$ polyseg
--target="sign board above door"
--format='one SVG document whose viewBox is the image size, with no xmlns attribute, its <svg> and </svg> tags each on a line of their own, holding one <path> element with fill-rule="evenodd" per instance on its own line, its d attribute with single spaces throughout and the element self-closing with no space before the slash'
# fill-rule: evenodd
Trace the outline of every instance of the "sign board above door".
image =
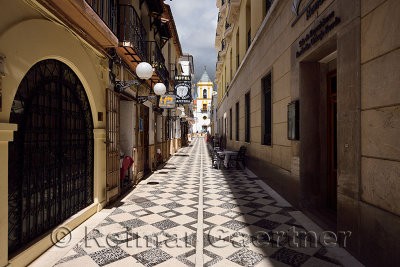
<svg viewBox="0 0 400 267">
<path fill-rule="evenodd" d="M 176 107 L 176 95 L 164 95 L 160 97 L 159 106 L 160 108 L 167 109 L 172 109 Z"/>
</svg>

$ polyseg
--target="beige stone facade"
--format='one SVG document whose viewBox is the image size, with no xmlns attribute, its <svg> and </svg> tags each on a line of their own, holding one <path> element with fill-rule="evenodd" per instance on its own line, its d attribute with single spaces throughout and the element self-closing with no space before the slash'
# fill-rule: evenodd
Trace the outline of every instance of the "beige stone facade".
<svg viewBox="0 0 400 267">
<path fill-rule="evenodd" d="M 226 137 L 228 149 L 237 149 L 244 144 L 247 148 L 248 167 L 272 184 L 281 193 L 304 209 L 309 211 L 323 222 L 325 217 L 315 210 L 327 209 L 335 222 L 332 228 L 353 232 L 347 249 L 367 265 L 388 265 L 399 260 L 399 243 L 395 237 L 400 234 L 399 164 L 400 109 L 399 72 L 400 38 L 396 31 L 400 24 L 397 14 L 400 10 L 400 3 L 394 0 L 380 1 L 344 1 L 336 0 L 316 1 L 281 1 L 251 0 L 225 1 L 217 0 L 217 6 L 220 10 L 217 29 L 216 44 L 219 54 L 217 64 L 216 83 L 218 87 L 217 127 Z M 299 140 L 288 140 L 288 104 L 299 100 Z M 334 94 L 337 120 L 335 135 L 336 143 L 332 146 L 329 136 L 333 123 L 330 119 L 329 92 L 331 78 L 333 73 L 337 83 L 337 90 Z M 271 73 L 271 110 L 266 109 L 263 98 L 263 80 Z M 271 145 L 264 145 L 265 112 L 270 112 L 272 130 Z M 245 96 L 250 92 L 250 141 L 245 143 L 246 121 L 246 111 Z M 331 166 L 331 153 L 336 153 L 337 167 L 336 184 L 330 184 Z M 239 107 L 239 135 L 236 141 L 236 108 L 237 102 Z M 328 209 L 326 204 L 329 197 L 334 199 L 334 208 Z M 230 108 L 233 112 L 232 125 L 229 125 Z M 291 6 L 299 2 L 298 10 Z M 228 135 L 233 128 L 233 138 Z"/>
<path fill-rule="evenodd" d="M 154 170 L 161 161 L 166 160 L 181 147 L 181 120 L 170 120 L 176 112 L 157 109 L 157 100 L 148 100 L 141 104 L 135 97 L 138 89 L 142 95 L 152 95 L 155 82 L 162 82 L 172 91 L 174 75 L 180 72 L 179 61 L 182 51 L 170 8 L 161 1 L 146 1 L 140 5 L 139 0 L 125 1 L 102 1 L 104 5 L 95 5 L 95 1 L 73 0 L 69 1 L 29 0 L 6 1 L 0 0 L 0 21 L 0 157 L 1 177 L 0 190 L 2 201 L 0 208 L 0 265 L 25 266 L 53 245 L 51 235 L 53 230 L 65 227 L 72 230 L 124 192 L 120 183 L 120 152 L 135 159 L 131 175 L 134 182 L 130 188 L 148 171 Z M 58 74 L 59 81 L 55 80 L 55 74 L 43 70 L 43 77 L 48 77 L 54 85 L 67 76 L 73 81 L 64 87 L 67 92 L 75 93 L 72 89 L 80 90 L 81 98 L 87 98 L 87 112 L 73 110 L 69 121 L 85 116 L 90 132 L 85 131 L 91 153 L 80 161 L 88 161 L 90 169 L 86 171 L 89 181 L 85 188 L 76 188 L 78 182 L 68 184 L 56 175 L 45 175 L 47 168 L 42 169 L 44 174 L 27 181 L 33 184 L 10 192 L 10 175 L 16 171 L 8 167 L 18 165 L 29 176 L 36 171 L 33 162 L 40 168 L 54 157 L 53 148 L 39 145 L 41 139 L 46 140 L 48 132 L 43 128 L 43 135 L 37 134 L 42 124 L 27 126 L 23 129 L 12 121 L 12 114 L 18 110 L 18 96 L 22 83 L 37 86 L 38 93 L 32 92 L 32 100 L 45 88 L 34 79 L 24 83 L 27 73 L 42 63 L 50 68 L 56 64 L 65 71 Z M 75 197 L 73 191 L 84 190 L 89 196 L 68 216 L 55 224 L 51 222 L 46 226 L 45 221 L 51 221 L 62 213 L 43 212 L 59 189 L 47 192 L 48 182 L 54 178 L 68 188 L 75 188 L 58 197 Z M 16 138 L 18 131 L 29 132 L 30 136 L 38 136 L 33 146 L 51 150 L 44 150 L 50 157 L 43 157 L 39 163 L 27 153 L 23 160 L 16 162 L 9 149 L 15 144 L 21 145 Z M 25 200 L 45 201 L 35 206 L 16 207 L 23 211 L 25 217 L 41 213 L 47 220 L 40 221 L 27 227 L 19 223 L 25 219 L 17 219 L 15 224 L 25 231 L 12 231 L 14 221 L 10 219 L 10 214 L 16 213 L 9 199 L 21 198 L 16 192 L 27 192 Z M 125 92 L 115 90 L 117 82 L 137 79 L 136 65 L 145 60 L 154 66 L 153 77 L 140 87 L 132 86 Z M 122 29 L 125 24 L 100 7 L 110 10 L 113 3 L 120 13 L 125 7 L 131 15 L 139 13 L 146 36 L 137 36 L 137 29 Z M 80 123 L 65 124 L 60 128 L 56 121 L 49 125 L 58 130 L 59 135 L 51 137 L 48 142 L 62 143 L 66 139 L 71 141 L 70 147 L 79 147 L 73 140 L 61 136 L 64 130 L 72 128 L 71 134 L 83 134 L 73 130 Z M 45 116 L 58 110 L 52 110 L 51 100 L 38 100 L 35 104 L 42 113 L 36 111 L 33 122 L 45 124 Z M 68 167 L 75 170 L 73 175 L 86 170 L 74 164 L 79 164 L 70 150 L 63 154 L 58 150 L 59 161 L 75 162 Z M 147 38 L 140 44 L 149 46 L 148 55 L 139 54 L 139 43 L 127 43 L 127 30 L 132 31 L 128 38 Z M 144 136 L 140 134 L 139 118 L 147 125 L 147 142 L 142 142 Z M 71 111 L 72 100 L 63 100 L 59 110 L 67 113 Z M 114 149 L 116 161 L 111 163 L 109 144 L 119 144 Z M 110 107 L 108 91 L 116 95 L 114 106 Z M 110 169 L 118 182 L 110 186 Z M 53 95 L 53 99 L 64 99 L 70 93 L 66 93 L 62 97 Z M 137 49 L 138 55 L 131 55 L 128 49 Z M 32 188 L 43 190 L 41 198 Z M 147 114 L 138 112 L 140 108 L 149 110 Z M 166 24 L 161 24 L 160 17 L 166 18 Z M 53 171 L 62 172 L 61 167 L 56 167 Z M 162 154 L 158 161 L 157 148 Z M 151 28 L 151 20 L 158 25 Z M 112 120 L 110 114 L 114 112 L 116 116 Z M 14 243 L 9 252 L 11 238 Z M 65 146 L 53 145 L 62 150 Z M 26 182 L 25 177 L 17 177 L 22 181 Z M 35 230 L 38 234 L 27 234 Z M 150 17 L 158 12 L 160 16 Z M 113 163 L 115 168 L 109 169 Z"/>
</svg>

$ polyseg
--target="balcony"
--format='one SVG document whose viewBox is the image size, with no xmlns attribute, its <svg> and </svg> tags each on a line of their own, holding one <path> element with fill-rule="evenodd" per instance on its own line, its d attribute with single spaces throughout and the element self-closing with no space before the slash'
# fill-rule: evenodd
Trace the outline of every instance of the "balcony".
<svg viewBox="0 0 400 267">
<path fill-rule="evenodd" d="M 225 37 L 221 42 L 221 48 L 220 55 L 223 59 L 225 57 L 227 49 Z"/>
<path fill-rule="evenodd" d="M 116 47 L 118 46 L 117 32 L 117 0 L 104 0 L 100 1 L 90 0 L 38 0 L 40 3 L 67 25 L 74 30 L 95 47 L 105 48 Z"/>
<path fill-rule="evenodd" d="M 215 46 L 218 50 L 220 48 L 221 40 L 221 35 L 220 34 L 216 34 L 215 41 Z"/>
<path fill-rule="evenodd" d="M 165 59 L 159 46 L 155 41 L 150 41 L 148 42 L 149 56 L 149 63 L 152 64 L 155 69 L 155 73 L 156 75 L 153 74 L 153 79 L 157 80 L 157 79 L 165 84 L 168 83 L 169 77 L 169 73 L 165 65 Z"/>
<path fill-rule="evenodd" d="M 223 63 L 225 59 L 225 55 L 222 55 L 224 54 L 220 52 L 222 51 L 218 52 L 217 59 L 217 68 L 221 66 Z"/>
<path fill-rule="evenodd" d="M 228 22 L 228 23 L 233 24 L 235 23 L 235 18 L 237 18 L 239 14 L 241 2 L 241 0 L 230 0 L 227 14 L 226 18 Z"/>
<path fill-rule="evenodd" d="M 221 0 L 221 3 L 220 12 L 223 18 L 224 17 L 226 16 L 227 9 L 227 5 L 226 0 Z"/>
<path fill-rule="evenodd" d="M 223 21 L 222 17 L 220 13 L 218 13 L 218 16 L 217 29 L 216 31 L 220 36 L 223 26 L 224 19 Z"/>
<path fill-rule="evenodd" d="M 233 26 L 226 21 L 225 26 L 225 28 L 224 37 L 229 44 L 232 36 L 233 29 Z"/>
<path fill-rule="evenodd" d="M 157 14 L 162 14 L 163 12 L 163 6 L 162 2 L 164 1 L 156 0 L 140 0 L 140 4 L 141 6 L 143 2 L 146 2 L 146 4 L 150 12 Z"/>
<path fill-rule="evenodd" d="M 149 60 L 148 55 L 148 46 L 146 40 L 145 40 L 147 33 L 142 23 L 140 18 L 136 12 L 133 6 L 129 5 L 120 5 L 119 8 L 118 35 L 119 43 L 119 47 L 123 47 L 122 48 L 124 56 L 130 57 L 130 61 L 134 63 L 138 63 Z"/>
<path fill-rule="evenodd" d="M 147 33 L 143 24 L 134 7 L 130 5 L 119 5 L 118 33 L 119 43 L 117 50 L 118 55 L 126 62 L 127 62 L 132 70 L 135 70 L 137 65 L 141 62 L 147 62 L 153 65 L 155 71 L 149 83 L 150 87 L 153 83 L 162 82 L 168 87 L 169 73 L 165 65 L 165 59 L 159 46 L 155 41 L 147 41 L 146 39 Z"/>
</svg>

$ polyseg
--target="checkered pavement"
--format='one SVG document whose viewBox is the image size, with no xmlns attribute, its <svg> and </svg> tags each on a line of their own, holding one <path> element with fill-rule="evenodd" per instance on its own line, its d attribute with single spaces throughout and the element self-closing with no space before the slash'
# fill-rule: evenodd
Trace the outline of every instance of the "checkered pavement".
<svg viewBox="0 0 400 267">
<path fill-rule="evenodd" d="M 148 180 L 159 183 L 154 185 L 146 184 L 135 190 L 110 215 L 78 242 L 76 246 L 57 262 L 55 266 L 196 266 L 328 266 L 341 265 L 338 261 L 327 256 L 327 249 L 319 246 L 302 248 L 295 247 L 292 243 L 306 241 L 305 235 L 281 238 L 276 233 L 295 227 L 297 231 L 306 231 L 289 213 L 295 208 L 281 205 L 261 188 L 257 178 L 252 178 L 240 170 L 219 170 L 211 168 L 211 161 L 203 139 L 195 139 L 193 145 L 181 149 L 170 159 L 165 167 L 151 176 Z M 198 222 L 200 179 L 203 183 L 203 202 L 200 208 L 203 216 L 203 222 Z M 198 223 L 202 224 L 203 232 L 203 241 L 199 243 L 197 239 Z M 202 263 L 196 262 L 196 249 L 202 249 Z M 200 167 L 203 166 L 202 177 L 200 177 Z"/>
</svg>

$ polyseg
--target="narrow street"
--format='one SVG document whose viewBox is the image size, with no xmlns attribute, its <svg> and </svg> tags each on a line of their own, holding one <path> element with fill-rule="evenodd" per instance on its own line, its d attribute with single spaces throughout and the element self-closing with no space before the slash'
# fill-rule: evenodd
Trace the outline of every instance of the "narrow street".
<svg viewBox="0 0 400 267">
<path fill-rule="evenodd" d="M 196 138 L 189 147 L 182 148 L 169 160 L 164 168 L 157 171 L 113 207 L 105 209 L 91 218 L 62 240 L 65 244 L 51 249 L 35 261 L 31 266 L 166 266 L 320 266 L 349 265 L 355 266 L 360 264 L 340 247 L 333 248 L 321 247 L 320 241 L 315 248 L 312 239 L 305 243 L 306 231 L 315 231 L 319 234 L 321 230 L 255 176 L 240 170 L 220 170 L 211 168 L 211 160 L 203 138 Z M 297 232 L 293 240 L 290 233 L 293 227 Z M 288 235 L 278 235 L 283 231 Z"/>
</svg>

